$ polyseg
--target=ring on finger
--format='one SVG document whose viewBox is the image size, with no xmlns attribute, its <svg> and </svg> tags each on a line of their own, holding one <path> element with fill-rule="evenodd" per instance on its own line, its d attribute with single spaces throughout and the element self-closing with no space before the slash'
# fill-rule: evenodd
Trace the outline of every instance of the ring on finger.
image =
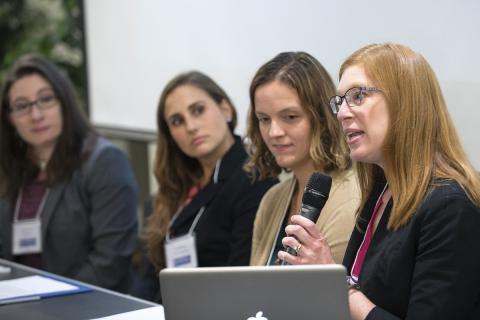
<svg viewBox="0 0 480 320">
<path fill-rule="evenodd" d="M 295 249 L 295 250 L 297 253 L 297 255 L 302 247 L 302 245 L 300 242 Z"/>
</svg>

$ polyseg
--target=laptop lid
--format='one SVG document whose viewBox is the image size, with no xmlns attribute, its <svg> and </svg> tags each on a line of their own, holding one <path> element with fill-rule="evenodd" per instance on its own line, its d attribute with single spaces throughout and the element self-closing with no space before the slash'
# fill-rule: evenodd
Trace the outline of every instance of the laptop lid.
<svg viewBox="0 0 480 320">
<path fill-rule="evenodd" d="M 305 266 L 216 267 L 163 269 L 159 274 L 162 297 L 166 320 L 188 320 L 192 319 L 225 320 L 235 319 L 242 320 L 272 320 L 295 319 L 309 320 L 330 319 L 340 320 L 349 318 L 347 294 L 346 271 L 342 265 L 311 265 Z"/>
</svg>

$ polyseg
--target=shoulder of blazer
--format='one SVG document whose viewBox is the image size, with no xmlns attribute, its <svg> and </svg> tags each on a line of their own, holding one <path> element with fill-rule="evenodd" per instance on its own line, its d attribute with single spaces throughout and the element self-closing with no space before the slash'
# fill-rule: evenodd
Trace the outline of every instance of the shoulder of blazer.
<svg viewBox="0 0 480 320">
<path fill-rule="evenodd" d="M 89 157 L 88 157 L 83 165 L 81 170 L 84 175 L 88 175 L 91 171 L 96 160 L 98 158 L 102 151 L 108 147 L 114 147 L 113 143 L 102 137 L 98 137 L 93 150 Z"/>
<path fill-rule="evenodd" d="M 106 148 L 115 147 L 111 142 L 106 139 L 102 137 L 98 137 L 94 147 L 91 153 L 82 166 L 79 173 L 80 179 L 80 184 L 79 193 L 83 204 L 90 210 L 91 208 L 90 204 L 90 200 L 86 192 L 86 179 L 91 173 L 94 169 L 94 165 L 96 161 L 100 155 Z"/>
<path fill-rule="evenodd" d="M 413 219 L 416 215 L 420 217 L 426 215 L 431 216 L 442 210 L 449 205 L 455 203 L 455 206 L 471 209 L 480 213 L 480 208 L 471 201 L 463 189 L 456 181 L 448 180 L 438 180 L 433 183 L 425 198 L 417 209 Z"/>
</svg>

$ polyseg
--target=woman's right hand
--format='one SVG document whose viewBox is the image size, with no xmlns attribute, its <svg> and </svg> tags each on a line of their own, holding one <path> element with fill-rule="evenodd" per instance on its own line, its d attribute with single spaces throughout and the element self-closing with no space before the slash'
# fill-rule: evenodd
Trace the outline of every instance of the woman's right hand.
<svg viewBox="0 0 480 320">
<path fill-rule="evenodd" d="M 287 235 L 288 236 L 282 239 L 282 244 L 286 247 L 296 248 L 297 256 L 292 255 L 284 251 L 278 251 L 278 258 L 287 262 L 292 265 L 305 264 L 335 264 L 330 248 L 326 240 L 322 235 L 314 222 L 300 215 L 292 215 L 291 220 L 292 224 L 288 225 L 285 229 Z"/>
</svg>

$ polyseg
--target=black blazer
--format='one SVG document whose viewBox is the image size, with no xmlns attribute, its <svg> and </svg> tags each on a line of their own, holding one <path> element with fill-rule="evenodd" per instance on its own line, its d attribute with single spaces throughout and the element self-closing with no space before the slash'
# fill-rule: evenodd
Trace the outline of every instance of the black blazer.
<svg viewBox="0 0 480 320">
<path fill-rule="evenodd" d="M 278 181 L 272 179 L 268 179 L 252 183 L 251 176 L 243 170 L 243 165 L 247 157 L 245 150 L 239 137 L 235 137 L 235 143 L 221 160 L 217 177 L 212 176 L 208 185 L 200 190 L 189 205 L 184 208 L 172 225 L 171 230 L 175 237 L 186 234 L 200 209 L 205 206 L 205 210 L 200 218 L 194 231 L 196 239 L 198 262 L 200 267 L 211 266 L 249 265 L 253 224 L 258 206 L 263 196 L 270 187 Z"/>
<path fill-rule="evenodd" d="M 173 224 L 171 230 L 173 237 L 181 236 L 187 233 L 200 209 L 205 206 L 205 210 L 200 218 L 194 231 L 196 238 L 197 254 L 199 267 L 214 266 L 228 266 L 249 265 L 253 227 L 257 209 L 263 196 L 270 187 L 277 183 L 278 179 L 268 179 L 252 182 L 251 176 L 243 170 L 247 155 L 240 138 L 236 136 L 234 144 L 221 160 L 217 177 L 212 176 L 209 184 L 200 190 L 189 205 L 182 210 Z M 131 294 L 146 299 L 161 302 L 158 277 L 152 265 L 143 256 L 136 285 Z"/>
<path fill-rule="evenodd" d="M 388 204 L 376 230 L 365 258 L 359 278 L 360 290 L 377 306 L 368 314 L 367 319 L 480 319 L 480 242 L 478 236 L 480 228 L 480 209 L 470 201 L 461 187 L 456 182 L 444 181 L 439 185 L 433 187 L 422 204 L 407 224 L 395 231 L 387 230 L 387 224 L 392 206 L 392 200 Z M 353 232 L 346 251 L 344 263 L 349 273 L 363 237 L 363 233 L 356 228 Z M 379 185 L 372 193 L 361 213 L 359 222 L 361 229 L 365 230 L 383 186 Z"/>
</svg>

